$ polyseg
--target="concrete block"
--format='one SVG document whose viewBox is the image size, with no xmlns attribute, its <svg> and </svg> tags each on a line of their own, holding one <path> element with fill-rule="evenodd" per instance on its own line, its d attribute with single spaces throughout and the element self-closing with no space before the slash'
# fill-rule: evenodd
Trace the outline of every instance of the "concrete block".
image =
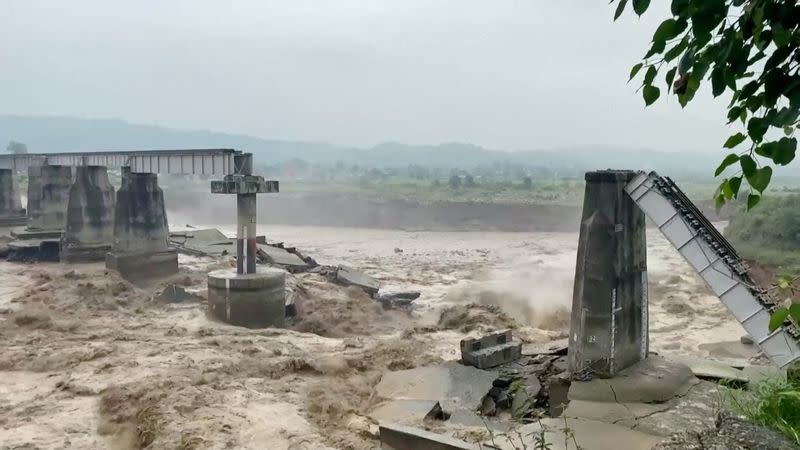
<svg viewBox="0 0 800 450">
<path fill-rule="evenodd" d="M 482 369 L 494 367 L 519 359 L 521 355 L 522 343 L 512 341 L 512 335 L 510 330 L 491 334 L 477 339 L 473 338 L 463 339 L 460 344 L 462 358 L 462 362 L 467 365 L 471 365 Z"/>
<path fill-rule="evenodd" d="M 208 274 L 208 292 L 209 312 L 215 318 L 230 324 L 252 328 L 282 327 L 284 323 L 286 310 L 285 297 L 285 274 L 283 270 L 268 268 L 258 268 L 256 273 L 240 274 L 228 269 L 215 271 Z"/>
<path fill-rule="evenodd" d="M 479 446 L 472 444 L 447 436 L 430 432 L 419 428 L 395 424 L 381 424 L 379 430 L 382 450 L 479 450 Z"/>
</svg>

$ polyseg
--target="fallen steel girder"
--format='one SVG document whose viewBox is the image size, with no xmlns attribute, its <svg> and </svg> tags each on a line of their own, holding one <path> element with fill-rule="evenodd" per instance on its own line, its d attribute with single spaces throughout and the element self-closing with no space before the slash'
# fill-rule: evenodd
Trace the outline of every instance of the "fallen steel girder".
<svg viewBox="0 0 800 450">
<path fill-rule="evenodd" d="M 800 359 L 800 328 L 789 320 L 774 332 L 769 332 L 770 313 L 778 306 L 766 290 L 756 284 L 747 273 L 747 267 L 733 247 L 677 186 L 670 178 L 661 176 L 654 172 L 640 172 L 626 185 L 625 190 L 642 210 L 658 227 L 661 232 L 703 279 L 707 285 L 720 299 L 747 331 L 770 360 L 779 367 L 787 367 Z"/>
</svg>

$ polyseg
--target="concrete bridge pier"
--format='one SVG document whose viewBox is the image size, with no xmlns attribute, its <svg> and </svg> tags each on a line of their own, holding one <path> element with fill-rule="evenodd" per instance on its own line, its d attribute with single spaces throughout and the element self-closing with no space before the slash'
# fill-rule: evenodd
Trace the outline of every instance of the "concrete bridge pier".
<svg viewBox="0 0 800 450">
<path fill-rule="evenodd" d="M 164 202 L 163 192 L 158 186 L 156 174 L 130 172 L 130 167 L 122 167 L 122 184 L 116 194 L 116 200 L 114 208 L 114 221 L 112 250 L 106 256 L 106 268 L 118 271 L 126 280 L 137 281 L 167 276 L 177 273 L 178 261 L 176 249 L 169 246 L 169 234 L 167 217 Z"/>
<path fill-rule="evenodd" d="M 26 207 L 26 211 L 29 223 L 35 215 L 40 214 L 41 208 L 40 209 L 41 191 L 41 165 L 30 165 L 28 169 L 27 203 Z"/>
<path fill-rule="evenodd" d="M 227 323 L 253 328 L 280 327 L 284 325 L 285 313 L 285 271 L 277 269 L 257 268 L 255 263 L 256 243 L 256 195 L 260 193 L 278 192 L 278 183 L 274 181 L 266 181 L 260 176 L 252 176 L 252 154 L 234 155 L 235 174 L 226 176 L 223 181 L 212 181 L 211 186 L 212 193 L 237 194 L 237 270 L 217 270 L 208 274 L 208 297 L 210 312 L 212 316 Z"/>
<path fill-rule="evenodd" d="M 25 213 L 25 209 L 22 209 L 20 195 L 16 181 L 16 175 L 13 169 L 0 169 L 0 227 L 5 227 L 25 225 L 27 221 Z"/>
<path fill-rule="evenodd" d="M 104 260 L 112 245 L 114 234 L 114 215 L 115 193 L 113 187 L 110 183 L 106 166 L 76 166 L 75 180 L 71 187 L 69 194 L 65 231 L 61 241 L 61 260 L 65 262 L 79 262 L 100 261 Z"/>
<path fill-rule="evenodd" d="M 586 183 L 575 276 L 569 345 L 569 368 L 572 373 L 590 372 L 596 377 L 612 377 L 624 369 L 646 358 L 648 353 L 648 326 L 645 215 L 624 191 L 626 184 L 635 176 L 636 172 L 605 170 L 585 173 Z"/>
<path fill-rule="evenodd" d="M 23 232 L 11 233 L 19 239 L 60 239 L 66 224 L 66 216 L 69 194 L 72 184 L 72 168 L 68 166 L 44 164 L 35 168 L 29 168 L 29 208 L 28 213 L 29 219 L 27 228 Z"/>
</svg>

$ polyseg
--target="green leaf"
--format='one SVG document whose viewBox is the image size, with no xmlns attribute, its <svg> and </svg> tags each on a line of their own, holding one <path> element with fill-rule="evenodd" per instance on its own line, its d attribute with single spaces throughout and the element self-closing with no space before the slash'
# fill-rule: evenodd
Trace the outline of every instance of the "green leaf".
<svg viewBox="0 0 800 450">
<path fill-rule="evenodd" d="M 787 276 L 781 276 L 779 279 L 778 286 L 782 289 L 788 289 L 791 285 L 791 278 Z"/>
<path fill-rule="evenodd" d="M 650 4 L 650 0 L 632 0 L 632 3 L 634 11 L 637 15 L 641 16 L 648 8 Z"/>
<path fill-rule="evenodd" d="M 795 157 L 797 142 L 796 138 L 783 137 L 780 140 L 761 144 L 761 153 L 768 156 L 778 165 L 788 165 Z"/>
<path fill-rule="evenodd" d="M 788 58 L 794 49 L 793 47 L 789 46 L 787 47 L 781 47 L 775 50 L 768 60 L 766 62 L 764 66 L 763 72 L 765 73 L 775 68 L 787 58 Z"/>
<path fill-rule="evenodd" d="M 733 177 L 729 180 L 729 184 L 734 197 L 738 197 L 738 194 L 741 186 L 742 180 L 742 178 L 737 176 L 738 177 Z"/>
<path fill-rule="evenodd" d="M 729 109 L 727 116 L 729 125 L 731 123 L 740 117 L 740 112 L 741 114 L 742 108 L 739 106 L 734 106 Z"/>
<path fill-rule="evenodd" d="M 668 93 L 670 92 L 673 82 L 675 76 L 677 71 L 677 67 L 672 67 L 666 74 L 665 79 L 668 89 Z"/>
<path fill-rule="evenodd" d="M 659 98 L 660 94 L 660 90 L 657 86 L 648 85 L 643 87 L 643 97 L 647 107 L 648 106 L 655 102 Z"/>
<path fill-rule="evenodd" d="M 614 19 L 615 21 L 620 17 L 624 10 L 627 4 L 628 0 L 619 0 L 619 3 L 617 7 L 614 15 Z"/>
<path fill-rule="evenodd" d="M 722 147 L 731 149 L 742 143 L 746 138 L 745 134 L 740 133 L 736 133 L 728 138 Z M 734 162 L 738 161 L 738 156 L 732 154 L 727 156 L 725 160 L 726 162 L 731 156 L 735 156 L 735 158 L 730 164 L 734 163 Z"/>
<path fill-rule="evenodd" d="M 781 307 L 774 310 L 771 316 L 769 323 L 769 332 L 771 333 L 780 328 L 785 321 L 789 315 L 789 309 Z"/>
<path fill-rule="evenodd" d="M 690 50 L 685 53 L 681 59 L 678 64 L 678 70 L 681 75 L 688 73 L 694 63 L 694 53 Z"/>
<path fill-rule="evenodd" d="M 650 66 L 647 71 L 644 78 L 643 84 L 647 86 L 647 85 L 651 85 L 657 73 L 657 69 L 653 66 Z"/>
<path fill-rule="evenodd" d="M 644 59 L 650 58 L 651 56 L 662 53 L 664 50 L 666 45 L 666 41 L 654 41 L 649 51 L 645 54 Z"/>
<path fill-rule="evenodd" d="M 792 319 L 799 324 L 800 324 L 800 304 L 791 304 L 789 308 L 789 313 Z"/>
<path fill-rule="evenodd" d="M 634 65 L 631 70 L 630 72 L 629 81 L 631 80 L 636 76 L 643 66 L 643 63 L 637 63 L 639 64 Z"/>
<path fill-rule="evenodd" d="M 717 214 L 719 214 L 721 209 L 724 205 L 725 203 L 725 199 L 724 195 L 721 193 L 716 196 L 715 197 L 715 207 Z"/>
<path fill-rule="evenodd" d="M 666 62 L 670 62 L 679 56 L 688 46 L 688 41 L 685 37 L 684 39 L 674 46 L 664 54 L 664 58 Z"/>
<path fill-rule="evenodd" d="M 772 168 L 768 166 L 756 170 L 754 174 L 747 178 L 748 182 L 752 188 L 758 191 L 763 193 L 766 188 L 769 184 L 771 179 L 772 173 Z"/>
<path fill-rule="evenodd" d="M 748 134 L 754 142 L 761 142 L 762 139 L 767 130 L 769 125 L 767 121 L 762 118 L 754 117 L 749 120 L 747 127 Z"/>
<path fill-rule="evenodd" d="M 790 126 L 785 126 L 784 128 L 784 132 L 786 136 L 791 136 L 794 132 L 794 128 Z"/>
<path fill-rule="evenodd" d="M 748 211 L 754 208 L 759 202 L 761 197 L 760 196 L 756 194 L 751 193 L 748 195 L 747 204 L 747 209 Z"/>
<path fill-rule="evenodd" d="M 691 2 L 690 0 L 672 0 L 671 5 L 671 11 L 674 16 L 683 16 L 687 14 L 689 6 Z"/>
<path fill-rule="evenodd" d="M 722 94 L 725 90 L 725 77 L 724 66 L 720 65 L 716 65 L 711 74 L 712 88 L 712 93 L 715 98 Z"/>
<path fill-rule="evenodd" d="M 692 2 L 693 9 L 691 12 L 692 26 L 693 32 L 697 40 L 703 43 L 707 42 L 710 38 L 710 34 L 722 21 L 726 16 L 728 7 L 725 0 L 704 0 Z"/>
<path fill-rule="evenodd" d="M 678 20 L 671 18 L 662 22 L 656 30 L 653 37 L 653 42 L 665 42 L 675 38 L 681 34 L 687 28 L 687 22 L 682 19 Z"/>
<path fill-rule="evenodd" d="M 742 155 L 739 159 L 742 170 L 744 175 L 749 179 L 756 171 L 757 167 L 755 162 L 751 156 L 747 155 Z"/>
<path fill-rule="evenodd" d="M 755 81 L 751 81 L 744 85 L 740 91 L 739 98 L 744 99 L 749 97 L 756 92 L 759 86 L 759 82 Z"/>
<path fill-rule="evenodd" d="M 786 29 L 779 23 L 774 23 L 772 27 L 773 40 L 777 47 L 783 47 L 789 45 L 792 39 L 792 32 Z"/>
<path fill-rule="evenodd" d="M 729 200 L 733 198 L 733 193 L 731 189 L 729 180 L 725 179 L 727 180 L 724 180 L 721 186 L 721 194 L 726 198 L 724 199 Z"/>
</svg>

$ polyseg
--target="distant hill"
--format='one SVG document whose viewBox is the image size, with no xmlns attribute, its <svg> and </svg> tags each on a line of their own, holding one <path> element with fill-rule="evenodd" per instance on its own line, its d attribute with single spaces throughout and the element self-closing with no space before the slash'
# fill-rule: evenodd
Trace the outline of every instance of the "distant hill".
<svg viewBox="0 0 800 450">
<path fill-rule="evenodd" d="M 233 148 L 254 153 L 258 164 L 273 164 L 297 158 L 314 163 L 334 163 L 339 161 L 349 165 L 356 164 L 369 167 L 402 167 L 413 164 L 435 167 L 469 169 L 480 165 L 517 164 L 542 167 L 567 173 L 603 168 L 655 169 L 669 174 L 710 176 L 723 152 L 658 152 L 650 150 L 587 148 L 542 149 L 533 151 L 496 151 L 470 144 L 450 143 L 435 145 L 414 146 L 395 143 L 385 143 L 366 149 L 336 146 L 322 142 L 280 141 L 244 135 L 198 130 L 184 130 L 129 123 L 119 119 L 85 119 L 61 117 L 0 115 L 0 146 L 4 149 L 7 142 L 13 140 L 26 143 L 30 152 L 41 152 L 189 148 Z"/>
</svg>

